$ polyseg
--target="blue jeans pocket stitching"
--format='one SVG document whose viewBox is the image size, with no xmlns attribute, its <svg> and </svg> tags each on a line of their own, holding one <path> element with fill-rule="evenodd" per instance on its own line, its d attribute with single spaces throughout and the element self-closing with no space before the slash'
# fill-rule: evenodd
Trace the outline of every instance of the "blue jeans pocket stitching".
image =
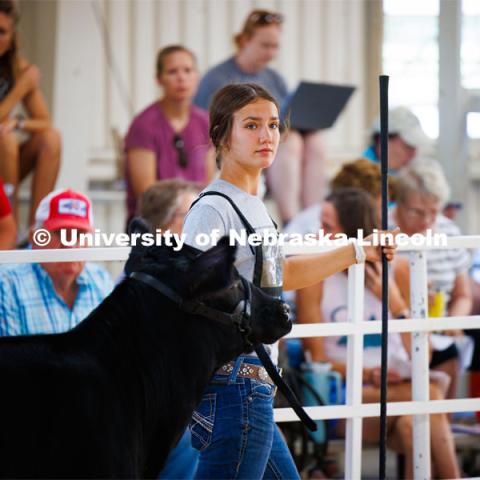
<svg viewBox="0 0 480 480">
<path fill-rule="evenodd" d="M 192 436 L 192 446 L 199 451 L 206 449 L 211 442 L 213 432 L 215 415 L 216 401 L 216 393 L 211 393 L 203 396 L 201 401 L 192 415 L 192 418 L 190 424 L 190 428 Z"/>
<path fill-rule="evenodd" d="M 274 386 L 270 385 L 270 384 L 253 380 L 251 384 L 252 392 L 252 397 L 256 397 L 260 398 L 269 399 L 273 398 L 275 390 Z"/>
</svg>

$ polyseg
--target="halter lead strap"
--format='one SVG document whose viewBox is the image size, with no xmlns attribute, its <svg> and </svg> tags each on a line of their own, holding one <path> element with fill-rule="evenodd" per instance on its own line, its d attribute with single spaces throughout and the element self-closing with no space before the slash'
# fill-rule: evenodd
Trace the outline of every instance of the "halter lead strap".
<svg viewBox="0 0 480 480">
<path fill-rule="evenodd" d="M 311 431 L 317 431 L 317 424 L 309 417 L 291 389 L 282 378 L 273 364 L 270 357 L 262 344 L 260 344 L 255 346 L 255 351 L 270 377 L 280 391 L 285 397 L 303 424 Z"/>
<path fill-rule="evenodd" d="M 221 323 L 227 326 L 237 326 L 238 330 L 243 334 L 248 347 L 251 345 L 248 336 L 251 331 L 250 326 L 245 323 L 243 319 L 250 319 L 251 309 L 251 291 L 249 283 L 242 278 L 241 279 L 245 289 L 246 298 L 238 303 L 234 310 L 231 314 L 212 308 L 199 301 L 186 301 L 176 292 L 167 285 L 150 275 L 142 272 L 132 272 L 129 277 L 142 282 L 150 286 L 158 291 L 178 305 L 181 310 L 187 313 L 199 315 Z"/>
</svg>

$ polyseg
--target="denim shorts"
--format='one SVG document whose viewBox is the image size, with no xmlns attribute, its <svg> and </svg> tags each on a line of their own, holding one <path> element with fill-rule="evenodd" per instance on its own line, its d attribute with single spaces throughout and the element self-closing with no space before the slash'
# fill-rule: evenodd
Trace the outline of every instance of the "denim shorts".
<svg viewBox="0 0 480 480">
<path fill-rule="evenodd" d="M 240 378 L 235 375 L 242 362 L 260 365 L 258 358 L 241 356 L 237 358 L 234 369 L 229 376 L 215 374 L 203 395 L 202 399 L 193 414 L 190 426 L 192 437 L 192 446 L 200 452 L 199 463 L 196 478 L 203 479 L 300 479 L 299 475 L 289 451 L 273 419 L 273 402 L 275 387 L 263 381 L 247 378 Z"/>
</svg>

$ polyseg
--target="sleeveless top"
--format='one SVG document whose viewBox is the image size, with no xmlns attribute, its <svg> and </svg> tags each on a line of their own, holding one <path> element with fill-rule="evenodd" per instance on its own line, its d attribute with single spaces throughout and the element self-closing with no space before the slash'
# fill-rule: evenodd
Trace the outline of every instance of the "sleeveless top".
<svg viewBox="0 0 480 480">
<path fill-rule="evenodd" d="M 324 282 L 323 300 L 320 308 L 325 322 L 347 322 L 347 300 L 348 276 L 341 272 L 328 277 Z M 410 362 L 408 354 L 403 345 L 400 334 L 390 332 L 388 340 L 389 368 L 394 369 L 405 378 L 410 377 Z M 381 334 L 376 334 L 364 335 L 364 353 L 363 360 L 365 368 L 373 368 L 381 365 Z M 325 350 L 328 357 L 333 361 L 345 364 L 346 356 L 347 338 L 343 335 L 333 337 L 325 337 Z M 382 308 L 381 301 L 366 287 L 364 305 L 364 320 L 382 320 Z"/>
</svg>

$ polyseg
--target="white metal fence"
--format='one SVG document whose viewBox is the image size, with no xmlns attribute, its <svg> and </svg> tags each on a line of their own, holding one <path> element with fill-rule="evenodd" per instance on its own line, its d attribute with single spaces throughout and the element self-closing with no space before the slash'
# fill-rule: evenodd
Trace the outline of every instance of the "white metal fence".
<svg viewBox="0 0 480 480">
<path fill-rule="evenodd" d="M 480 316 L 437 318 L 433 321 L 427 321 L 428 309 L 427 270 L 426 257 L 421 247 L 411 245 L 399 247 L 398 251 L 408 251 L 410 258 L 411 319 L 389 321 L 389 332 L 412 332 L 412 401 L 387 403 L 387 415 L 414 415 L 414 476 L 416 480 L 430 478 L 430 437 L 429 414 L 446 412 L 480 411 L 480 399 L 429 400 L 428 345 L 428 332 L 433 330 L 450 329 L 467 329 L 480 328 Z M 380 416 L 380 404 L 362 404 L 363 340 L 363 335 L 381 332 L 381 321 L 363 321 L 364 287 L 364 265 L 354 265 L 349 268 L 348 283 L 348 322 L 330 324 L 295 325 L 288 337 L 295 338 L 347 335 L 346 405 L 306 407 L 306 411 L 315 419 L 346 419 L 345 460 L 345 479 L 361 479 L 362 420 L 366 417 Z M 32 250 L 0 251 L 0 263 L 22 263 L 68 261 L 126 261 L 130 248 L 86 248 L 55 250 Z M 438 249 L 464 248 L 471 249 L 480 247 L 480 236 L 449 237 L 446 246 L 428 247 Z M 310 247 L 288 246 L 284 249 L 287 255 L 326 251 L 327 247 Z M 298 421 L 291 408 L 275 409 L 275 421 Z"/>
</svg>

